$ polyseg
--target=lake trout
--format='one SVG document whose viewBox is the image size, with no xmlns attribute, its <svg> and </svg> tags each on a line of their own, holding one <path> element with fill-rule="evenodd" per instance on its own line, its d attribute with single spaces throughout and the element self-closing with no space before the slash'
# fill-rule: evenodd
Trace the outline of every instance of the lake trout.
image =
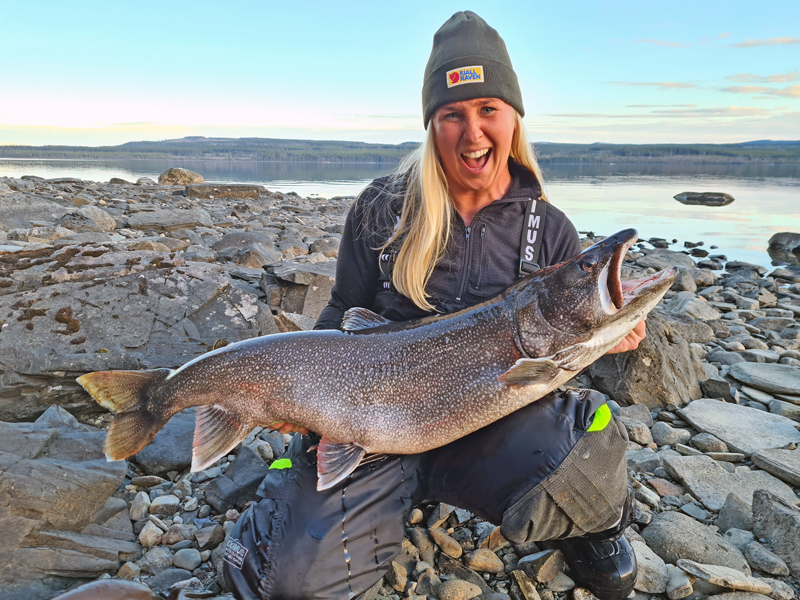
<svg viewBox="0 0 800 600">
<path fill-rule="evenodd" d="M 367 454 L 414 454 L 442 446 L 479 429 L 548 394 L 619 343 L 659 301 L 677 276 L 674 267 L 638 280 L 621 281 L 620 274 L 624 256 L 638 235 L 630 228 L 602 240 L 570 260 L 533 273 L 490 300 L 455 313 L 396 324 L 362 307 L 345 312 L 342 330 L 290 332 L 254 338 L 211 351 L 174 370 L 110 371 L 88 373 L 77 380 L 99 403 L 115 414 L 107 432 L 104 449 L 109 460 L 120 460 L 139 452 L 175 413 L 199 405 L 194 436 L 192 471 L 205 469 L 240 443 L 253 428 L 286 420 L 321 434 L 317 457 L 319 490 L 326 489 L 346 478 Z"/>
</svg>

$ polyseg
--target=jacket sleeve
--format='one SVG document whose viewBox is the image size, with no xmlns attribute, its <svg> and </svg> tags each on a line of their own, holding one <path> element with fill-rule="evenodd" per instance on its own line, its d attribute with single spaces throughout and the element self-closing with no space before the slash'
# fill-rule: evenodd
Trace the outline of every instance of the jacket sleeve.
<svg viewBox="0 0 800 600">
<path fill-rule="evenodd" d="M 347 216 L 339 249 L 336 270 L 335 280 L 330 299 L 317 320 L 314 329 L 339 329 L 346 310 L 356 307 L 372 308 L 380 273 L 378 260 L 379 254 L 376 248 L 380 245 L 376 235 L 370 232 L 376 228 L 370 217 L 374 217 L 372 202 L 366 199 L 359 198 L 352 206 Z"/>
<path fill-rule="evenodd" d="M 571 259 L 582 251 L 580 237 L 574 225 L 563 212 L 549 204 L 545 229 L 545 236 L 543 244 L 543 256 L 542 267 L 550 266 Z"/>
</svg>

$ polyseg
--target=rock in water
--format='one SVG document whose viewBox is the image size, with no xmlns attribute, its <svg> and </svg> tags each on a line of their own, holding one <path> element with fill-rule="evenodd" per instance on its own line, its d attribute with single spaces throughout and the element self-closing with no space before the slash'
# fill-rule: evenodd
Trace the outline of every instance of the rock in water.
<svg viewBox="0 0 800 600">
<path fill-rule="evenodd" d="M 184 168 L 171 168 L 159 175 L 158 182 L 161 185 L 188 185 L 196 183 L 204 183 L 204 178 L 199 174 Z"/>
<path fill-rule="evenodd" d="M 729 194 L 718 192 L 683 192 L 673 197 L 684 205 L 700 205 L 716 207 L 725 206 L 733 202 L 734 198 Z"/>
</svg>

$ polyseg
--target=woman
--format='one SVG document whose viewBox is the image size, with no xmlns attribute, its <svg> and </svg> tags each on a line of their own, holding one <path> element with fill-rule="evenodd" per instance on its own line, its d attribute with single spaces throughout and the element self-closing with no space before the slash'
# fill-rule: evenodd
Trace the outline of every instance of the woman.
<svg viewBox="0 0 800 600">
<path fill-rule="evenodd" d="M 500 525 L 503 536 L 515 543 L 550 540 L 565 553 L 574 579 L 604 600 L 617 600 L 628 596 L 636 576 L 635 557 L 620 533 L 628 523 L 632 506 L 627 487 L 624 428 L 608 421 L 603 396 L 587 389 L 550 395 L 477 432 L 421 455 L 384 457 L 358 468 L 348 480 L 324 492 L 316 492 L 314 436 L 295 436 L 288 453 L 292 468 L 272 471 L 258 491 L 259 500 L 236 525 L 226 552 L 226 579 L 239 598 L 352 598 L 377 582 L 401 547 L 403 526 L 411 507 L 423 500 L 451 503 Z M 528 270 L 567 260 L 582 250 L 576 229 L 563 213 L 547 202 L 541 187 L 541 175 L 521 121 L 524 111 L 519 86 L 504 44 L 498 33 L 472 12 L 458 12 L 436 32 L 423 87 L 423 114 L 428 136 L 420 149 L 403 163 L 394 176 L 377 180 L 362 193 L 348 215 L 341 243 L 333 296 L 317 321 L 316 329 L 339 328 L 346 309 L 363 306 L 389 319 L 402 320 L 458 310 L 494 296 L 524 274 L 520 245 L 526 213 L 535 199 L 543 217 L 543 237 Z M 644 336 L 643 322 L 612 353 L 633 349 Z M 274 424 L 281 431 L 308 431 L 290 424 Z"/>
</svg>

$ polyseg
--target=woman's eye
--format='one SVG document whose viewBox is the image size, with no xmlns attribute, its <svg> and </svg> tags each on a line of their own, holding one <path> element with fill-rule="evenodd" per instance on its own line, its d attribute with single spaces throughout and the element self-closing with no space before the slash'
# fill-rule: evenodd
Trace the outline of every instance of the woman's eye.
<svg viewBox="0 0 800 600">
<path fill-rule="evenodd" d="M 444 119 L 454 119 L 459 117 L 458 113 L 454 112 L 453 112 L 445 115 Z"/>
<path fill-rule="evenodd" d="M 493 107 L 489 106 L 486 106 L 482 108 L 482 110 L 484 113 L 485 114 L 490 114 L 496 111 L 497 110 Z"/>
</svg>

